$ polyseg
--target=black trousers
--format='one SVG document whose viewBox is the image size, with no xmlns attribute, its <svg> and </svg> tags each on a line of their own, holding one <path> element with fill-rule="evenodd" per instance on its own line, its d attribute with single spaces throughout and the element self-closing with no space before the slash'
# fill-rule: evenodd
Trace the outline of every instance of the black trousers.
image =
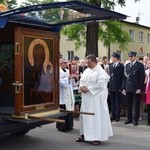
<svg viewBox="0 0 150 150">
<path fill-rule="evenodd" d="M 56 128 L 60 131 L 65 131 L 63 132 L 68 131 L 73 129 L 73 113 L 67 113 L 67 115 L 60 118 L 59 119 L 65 120 L 65 123 L 56 123 Z M 66 109 L 65 105 L 60 105 L 60 108 L 66 110 Z"/>
<path fill-rule="evenodd" d="M 126 94 L 127 98 L 127 116 L 129 120 L 132 120 L 138 122 L 139 121 L 140 109 L 140 104 L 141 98 L 140 100 L 141 96 L 140 94 L 136 94 L 131 92 L 127 92 Z"/>
<path fill-rule="evenodd" d="M 113 119 L 114 118 L 118 118 L 119 120 L 120 116 L 121 108 L 120 109 L 121 99 L 121 93 L 119 92 L 110 92 L 111 107 L 111 111 Z"/>
<path fill-rule="evenodd" d="M 147 105 L 147 119 L 149 126 L 150 124 L 150 105 Z"/>
</svg>

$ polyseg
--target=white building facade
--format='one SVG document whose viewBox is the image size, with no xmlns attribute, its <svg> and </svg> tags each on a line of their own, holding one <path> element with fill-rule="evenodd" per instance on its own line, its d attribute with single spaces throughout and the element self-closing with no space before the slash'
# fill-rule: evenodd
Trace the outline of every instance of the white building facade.
<svg viewBox="0 0 150 150">
<path fill-rule="evenodd" d="M 117 52 L 121 55 L 121 59 L 124 60 L 128 59 L 128 54 L 127 56 L 128 51 L 136 51 L 137 53 L 138 58 L 141 59 L 144 57 L 142 56 L 146 56 L 150 57 L 150 27 L 145 26 L 135 23 L 128 22 L 124 21 L 121 21 L 122 24 L 124 29 L 125 30 L 129 33 L 131 40 L 128 45 L 127 48 L 129 49 L 126 51 L 121 51 L 123 50 L 119 49 L 119 46 L 115 44 L 111 44 L 110 47 L 110 54 L 114 53 L 112 52 Z M 81 47 L 79 50 L 75 50 L 74 42 L 67 39 L 65 36 L 61 35 L 60 42 L 60 52 L 63 56 L 65 58 L 68 60 L 69 60 L 75 55 L 79 57 L 81 59 L 85 57 L 85 53 L 86 49 L 85 47 Z M 108 48 L 104 47 L 102 42 L 99 41 L 98 46 L 98 57 L 101 58 L 104 56 L 108 56 Z"/>
</svg>

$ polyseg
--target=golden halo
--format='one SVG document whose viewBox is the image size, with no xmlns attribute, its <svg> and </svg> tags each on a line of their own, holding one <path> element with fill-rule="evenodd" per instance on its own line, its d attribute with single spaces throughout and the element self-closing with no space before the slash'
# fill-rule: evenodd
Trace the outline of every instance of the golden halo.
<svg viewBox="0 0 150 150">
<path fill-rule="evenodd" d="M 51 62 L 49 60 L 45 65 L 45 67 L 43 64 L 44 73 L 47 73 L 47 69 L 46 71 L 48 65 L 50 65 L 51 68 L 49 73 L 52 74 L 53 72 L 53 66 Z"/>
<path fill-rule="evenodd" d="M 31 43 L 28 50 L 28 58 L 31 65 L 32 66 L 34 66 L 34 62 L 33 53 L 34 48 L 37 44 L 41 44 L 43 46 L 45 53 L 45 59 L 43 64 L 43 68 L 45 71 L 45 65 L 47 68 L 47 63 L 49 60 L 49 49 L 45 41 L 40 39 L 34 39 Z"/>
</svg>

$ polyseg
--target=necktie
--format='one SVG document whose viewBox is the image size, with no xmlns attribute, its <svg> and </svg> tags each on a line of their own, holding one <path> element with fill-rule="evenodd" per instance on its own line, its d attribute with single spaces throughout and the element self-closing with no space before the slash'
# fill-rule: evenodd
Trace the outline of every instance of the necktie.
<svg viewBox="0 0 150 150">
<path fill-rule="evenodd" d="M 130 67 L 133 67 L 133 62 L 131 62 L 130 65 Z"/>
<path fill-rule="evenodd" d="M 116 66 L 115 62 L 113 65 L 114 69 Z"/>
</svg>

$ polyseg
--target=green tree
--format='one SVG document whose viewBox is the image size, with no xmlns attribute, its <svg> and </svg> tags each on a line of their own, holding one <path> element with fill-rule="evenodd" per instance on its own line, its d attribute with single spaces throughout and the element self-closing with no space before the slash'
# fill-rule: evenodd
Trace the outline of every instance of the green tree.
<svg viewBox="0 0 150 150">
<path fill-rule="evenodd" d="M 34 5 L 47 3 L 54 2 L 54 0 L 41 0 L 43 1 L 39 0 L 25 0 L 21 5 L 22 7 Z"/>
<path fill-rule="evenodd" d="M 131 40 L 129 36 L 129 33 L 123 30 L 123 24 L 122 26 L 121 22 L 117 21 L 109 21 L 109 20 L 105 22 L 101 22 L 101 27 L 99 27 L 99 39 L 103 42 L 104 46 L 108 48 L 108 58 L 110 58 L 110 46 L 111 44 L 115 44 L 119 45 L 119 49 L 123 51 L 123 50 L 127 50 L 128 42 L 132 41 Z"/>
<path fill-rule="evenodd" d="M 17 7 L 17 3 L 16 0 L 7 0 L 8 9 L 13 9 Z"/>
<path fill-rule="evenodd" d="M 86 27 L 82 29 L 86 30 L 81 32 L 85 34 L 81 34 L 80 34 L 81 36 L 79 38 L 79 33 L 82 31 L 78 30 L 80 25 L 74 25 L 74 27 L 73 27 L 75 31 L 73 33 L 71 26 L 67 26 L 63 28 L 62 33 L 67 36 L 70 37 L 68 38 L 75 41 L 76 50 L 77 49 L 81 46 L 85 46 L 86 44 L 86 53 L 85 55 L 91 54 L 91 53 L 96 55 L 97 57 L 98 55 L 98 39 L 102 41 L 107 48 L 108 46 L 108 52 L 111 44 L 115 43 L 119 45 L 120 49 L 123 50 L 127 49 L 127 44 L 130 40 L 128 33 L 125 31 L 123 29 L 120 23 L 115 21 L 104 21 L 103 23 L 102 21 L 100 27 L 98 22 L 96 22 L 88 23 Z M 124 5 L 125 7 L 125 0 L 85 0 L 81 0 L 84 2 L 96 5 L 97 6 L 113 10 L 116 4 L 117 4 L 123 7 Z M 135 0 L 135 2 L 139 1 L 140 0 Z M 85 37 L 83 37 L 83 35 L 87 36 Z M 86 39 L 86 42 L 83 40 Z M 116 32 L 117 31 L 118 31 L 120 32 Z M 76 38 L 77 36 L 77 40 Z"/>
<path fill-rule="evenodd" d="M 0 0 L 0 3 L 5 4 L 6 4 L 6 0 Z"/>
<path fill-rule="evenodd" d="M 27 14 L 33 17 L 36 17 L 37 16 L 46 20 L 47 21 L 52 21 L 50 22 L 57 20 L 54 18 L 58 18 L 59 17 L 58 14 L 59 16 L 58 11 L 57 9 L 50 9 L 52 10 L 46 9 L 48 10 L 44 10 L 32 12 L 31 12 Z M 23 7 L 35 5 L 49 3 L 54 2 L 54 0 L 41 0 L 43 1 L 39 0 L 27 0 L 21 4 L 20 7 Z"/>
<path fill-rule="evenodd" d="M 115 43 L 119 45 L 120 49 L 123 50 L 127 49 L 127 44 L 130 40 L 128 33 L 124 31 L 120 23 L 115 21 L 103 21 L 100 26 L 98 22 L 87 23 L 87 25 L 86 26 L 82 24 L 78 25 L 74 25 L 66 26 L 63 28 L 61 33 L 67 36 L 68 36 L 69 39 L 74 41 L 76 49 L 77 49 L 81 46 L 86 46 L 86 52 L 85 56 L 92 53 L 98 56 L 98 40 L 101 40 L 108 49 L 108 52 L 110 48 L 110 44 L 111 44 Z M 125 0 L 80 0 L 87 3 L 93 4 L 100 7 L 113 10 L 116 4 L 120 5 L 121 7 L 125 6 Z M 47 10 L 45 11 L 39 11 L 37 16 L 51 21 L 55 20 L 58 16 L 58 10 Z M 44 3 L 55 2 L 52 0 L 42 0 L 44 1 L 36 0 L 27 0 L 20 6 L 27 6 Z M 30 12 L 31 17 L 32 16 L 36 16 L 37 14 L 38 13 Z M 139 1 L 140 0 L 135 0 L 135 2 Z M 64 15 L 65 17 L 65 13 L 64 11 Z M 120 32 L 115 32 L 118 31 Z"/>
<path fill-rule="evenodd" d="M 16 0 L 0 0 L 0 4 L 1 3 L 5 4 L 8 8 L 9 9 L 13 9 L 17 7 L 17 3 Z"/>
</svg>

